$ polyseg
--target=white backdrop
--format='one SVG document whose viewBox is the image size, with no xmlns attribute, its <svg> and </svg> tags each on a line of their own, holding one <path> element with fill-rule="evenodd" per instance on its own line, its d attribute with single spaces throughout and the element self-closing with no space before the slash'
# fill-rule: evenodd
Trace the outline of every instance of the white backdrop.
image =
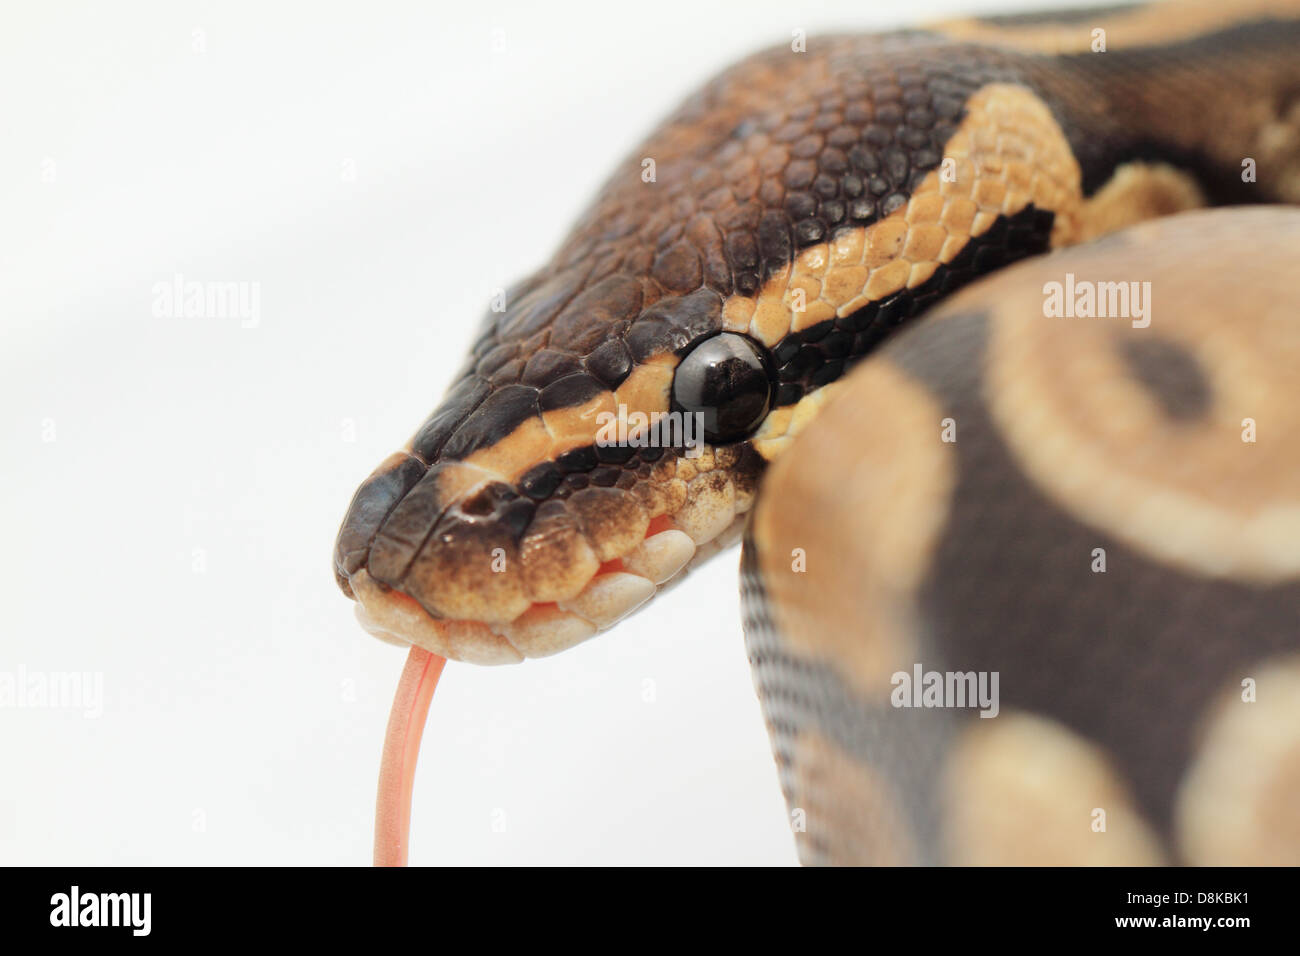
<svg viewBox="0 0 1300 956">
<path fill-rule="evenodd" d="M 969 7 L 958 0 L 901 4 L 659 1 L 652 3 L 241 3 L 31 4 L 7 9 L 0 32 L 0 438 L 0 677 L 21 685 L 0 707 L 0 862 L 38 864 L 368 863 L 376 774 L 385 719 L 404 654 L 362 633 L 329 571 L 333 537 L 355 485 L 421 422 L 451 378 L 491 292 L 542 263 L 616 161 L 688 92 L 739 56 L 806 31 L 891 27 Z M 609 634 L 555 658 L 491 670 L 450 663 L 432 709 L 414 797 L 413 863 L 790 863 L 795 860 L 775 771 L 742 647 L 734 550 Z M 171 316 L 156 287 L 181 281 L 244 283 L 249 318 Z M 72 671 L 91 677 L 62 707 L 37 706 L 36 685 Z"/>
</svg>

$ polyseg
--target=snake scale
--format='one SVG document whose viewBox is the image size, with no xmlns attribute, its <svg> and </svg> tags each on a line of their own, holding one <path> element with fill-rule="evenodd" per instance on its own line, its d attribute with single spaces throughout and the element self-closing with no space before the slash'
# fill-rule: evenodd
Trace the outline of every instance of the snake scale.
<svg viewBox="0 0 1300 956">
<path fill-rule="evenodd" d="M 360 485 L 338 534 L 334 572 L 366 629 L 387 640 L 459 662 L 505 663 L 559 652 L 608 628 L 741 535 L 745 639 L 801 861 L 811 863 L 1300 863 L 1300 298 L 1291 279 L 1299 251 L 1300 129 L 1300 2 L 1194 2 L 970 19 L 884 34 L 800 39 L 742 61 L 695 93 L 619 166 L 551 260 L 489 311 L 460 375 L 408 443 Z"/>
</svg>

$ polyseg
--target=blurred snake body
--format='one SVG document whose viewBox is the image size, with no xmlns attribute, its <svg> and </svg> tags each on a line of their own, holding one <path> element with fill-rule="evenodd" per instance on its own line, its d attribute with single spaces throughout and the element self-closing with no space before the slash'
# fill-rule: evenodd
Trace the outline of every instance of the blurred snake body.
<svg viewBox="0 0 1300 956">
<path fill-rule="evenodd" d="M 1199 1 L 968 20 L 885 34 L 800 39 L 740 62 L 694 94 L 619 166 L 551 260 L 487 314 L 461 373 L 404 449 L 383 462 L 357 491 L 337 538 L 335 576 L 372 634 L 453 660 L 501 664 L 556 653 L 604 631 L 743 533 L 742 586 L 747 647 L 800 857 L 806 863 L 1300 863 L 1300 295 L 1293 280 L 1299 245 L 1300 155 L 1300 3 Z M 703 444 L 670 427 L 673 413 L 702 422 Z M 430 326 L 412 344 L 432 348 L 440 331 Z"/>
</svg>

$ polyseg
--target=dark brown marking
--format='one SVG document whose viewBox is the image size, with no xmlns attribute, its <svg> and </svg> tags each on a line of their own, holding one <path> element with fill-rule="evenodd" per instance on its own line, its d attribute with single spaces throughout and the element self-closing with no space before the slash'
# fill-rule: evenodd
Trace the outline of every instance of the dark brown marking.
<svg viewBox="0 0 1300 956">
<path fill-rule="evenodd" d="M 631 372 L 633 364 L 631 354 L 625 342 L 615 337 L 597 348 L 585 360 L 585 366 L 606 388 L 613 390 L 623 383 Z"/>
<path fill-rule="evenodd" d="M 341 587 L 351 596 L 346 578 L 365 565 L 372 540 L 390 513 L 427 471 L 427 466 L 417 458 L 399 453 L 394 456 L 361 484 L 354 496 L 344 520 L 336 545 L 335 554 L 336 577 Z"/>
<path fill-rule="evenodd" d="M 606 391 L 605 385 L 595 377 L 584 372 L 577 372 L 554 381 L 541 390 L 537 405 L 542 412 L 583 405 Z"/>
<path fill-rule="evenodd" d="M 524 420 L 540 414 L 538 389 L 529 386 L 509 385 L 491 393 L 452 435 L 442 449 L 442 458 L 449 460 L 463 459 L 477 450 L 491 446 L 512 432 Z"/>
<path fill-rule="evenodd" d="M 1157 401 L 1170 419 L 1182 422 L 1192 421 L 1202 418 L 1209 410 L 1213 397 L 1209 380 L 1195 356 L 1182 345 L 1169 339 L 1157 338 L 1137 338 L 1123 334 L 1117 341 L 1117 348 L 1126 361 L 1134 377 L 1144 385 Z"/>
<path fill-rule="evenodd" d="M 550 349 L 545 349 L 535 354 L 528 359 L 521 377 L 521 384 L 542 388 L 569 375 L 581 372 L 583 368 L 582 360 L 574 354 Z"/>
</svg>

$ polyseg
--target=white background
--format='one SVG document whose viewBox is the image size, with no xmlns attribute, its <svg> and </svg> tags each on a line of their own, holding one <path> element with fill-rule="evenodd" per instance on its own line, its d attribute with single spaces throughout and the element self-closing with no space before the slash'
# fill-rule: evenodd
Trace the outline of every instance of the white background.
<svg viewBox="0 0 1300 956">
<path fill-rule="evenodd" d="M 28 4 L 5 11 L 0 37 L 0 671 L 102 673 L 103 715 L 91 720 L 76 709 L 0 708 L 0 862 L 35 864 L 367 864 L 380 744 L 403 653 L 362 633 L 329 570 L 333 537 L 355 485 L 422 422 L 454 373 L 491 292 L 544 262 L 615 162 L 690 90 L 744 53 L 790 40 L 792 30 L 879 29 L 970 8 L 961 2 L 815 4 L 657 0 L 653 3 L 272 3 Z M 793 843 L 742 646 L 734 550 L 608 634 L 558 657 L 499 669 L 449 664 L 431 713 L 414 794 L 412 863 L 794 863 Z M 261 321 L 155 317 L 153 287 L 180 274 L 187 280 L 258 283 Z"/>
</svg>

